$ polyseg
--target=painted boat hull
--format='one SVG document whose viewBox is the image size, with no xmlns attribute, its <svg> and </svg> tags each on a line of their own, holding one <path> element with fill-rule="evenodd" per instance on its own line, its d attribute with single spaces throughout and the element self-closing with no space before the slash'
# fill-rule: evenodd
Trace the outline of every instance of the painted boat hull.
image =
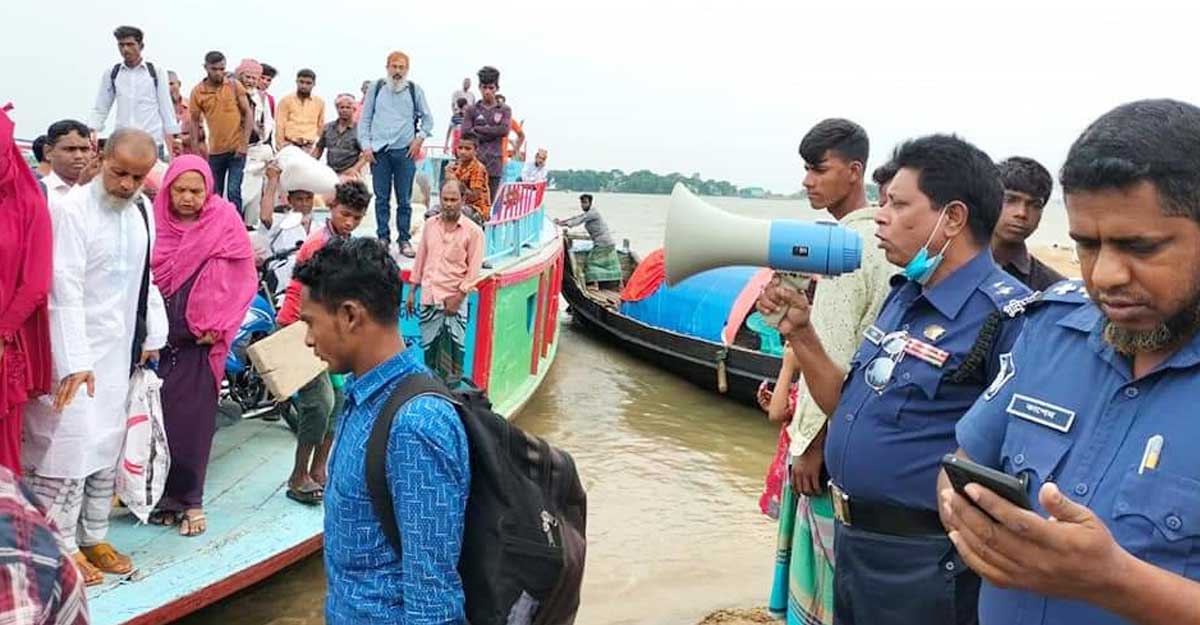
<svg viewBox="0 0 1200 625">
<path fill-rule="evenodd" d="M 113 519 L 108 540 L 133 558 L 137 571 L 126 580 L 108 576 L 105 584 L 88 590 L 89 608 L 94 625 L 152 625 L 170 622 L 236 593 L 319 551 L 322 545 L 323 509 L 301 505 L 286 498 L 285 483 L 295 450 L 295 438 L 284 423 L 247 419 L 217 432 L 207 477 L 205 501 L 208 529 L 201 537 L 178 537 L 177 528 L 138 525 L 130 514 Z M 546 219 L 538 243 L 521 245 L 517 254 L 497 260 L 472 294 L 467 361 L 464 368 L 473 383 L 489 392 L 495 411 L 511 419 L 532 396 L 549 371 L 557 351 L 559 294 L 564 262 L 561 234 Z M 410 346 L 421 349 L 415 318 L 401 319 L 401 330 Z"/>
<path fill-rule="evenodd" d="M 565 253 L 567 268 L 563 275 L 562 291 L 574 321 L 589 332 L 654 365 L 678 375 L 703 388 L 720 393 L 719 375 L 720 363 L 724 362 L 726 385 L 725 396 L 748 405 L 757 406 L 757 389 L 763 380 L 775 381 L 782 363 L 780 358 L 759 352 L 684 335 L 645 324 L 622 314 L 587 295 L 585 287 L 577 281 L 573 258 L 569 251 Z"/>
</svg>

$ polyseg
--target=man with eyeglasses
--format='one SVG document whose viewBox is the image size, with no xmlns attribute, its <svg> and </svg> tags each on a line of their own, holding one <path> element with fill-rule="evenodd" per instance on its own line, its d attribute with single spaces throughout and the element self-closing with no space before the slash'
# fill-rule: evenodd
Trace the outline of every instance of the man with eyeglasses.
<svg viewBox="0 0 1200 625">
<path fill-rule="evenodd" d="M 806 296 L 785 287 L 768 287 L 758 302 L 763 314 L 786 310 L 779 328 L 798 358 L 810 395 L 830 417 L 825 453 L 835 511 L 834 621 L 844 625 L 958 624 L 975 623 L 980 580 L 959 558 L 938 518 L 936 500 L 938 463 L 943 454 L 956 450 L 955 424 L 1002 369 L 1000 354 L 1008 353 L 1021 328 L 1018 306 L 1005 306 L 1028 296 L 1029 290 L 995 263 L 989 245 L 1002 208 L 1003 191 L 995 164 L 978 148 L 954 136 L 933 135 L 902 143 L 893 158 L 897 171 L 888 188 L 888 199 L 876 214 L 877 238 L 889 262 L 903 269 L 874 324 L 864 331 L 863 341 L 846 368 L 829 357 L 812 323 Z"/>
<path fill-rule="evenodd" d="M 1053 188 L 1053 180 L 1046 168 L 1032 158 L 1015 156 L 1004 160 L 999 165 L 1004 192 L 1003 210 L 992 237 L 992 253 L 997 263 L 1031 289 L 1041 292 L 1064 279 L 1062 275 L 1032 255 L 1026 245 L 1026 241 L 1037 229 Z"/>
</svg>

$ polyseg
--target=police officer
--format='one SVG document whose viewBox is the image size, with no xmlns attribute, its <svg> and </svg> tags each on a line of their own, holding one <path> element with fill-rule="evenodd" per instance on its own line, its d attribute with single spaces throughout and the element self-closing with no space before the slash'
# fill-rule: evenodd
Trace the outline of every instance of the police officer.
<svg viewBox="0 0 1200 625">
<path fill-rule="evenodd" d="M 1196 401 L 1200 396 L 1200 123 L 1200 108 L 1176 101 L 1152 100 L 1121 105 L 1094 122 L 1072 146 L 1061 174 L 1072 238 L 1076 240 L 1084 282 L 1063 282 L 1047 290 L 1027 311 L 1025 328 L 1002 372 L 958 426 L 959 455 L 1028 479 L 1035 512 L 1022 510 L 975 484 L 966 487 L 972 501 L 955 494 L 943 478 L 939 494 L 942 517 L 965 561 L 985 578 L 979 606 L 983 625 L 1154 624 L 1200 622 L 1200 561 L 1200 416 Z"/>
<path fill-rule="evenodd" d="M 1029 290 L 995 264 L 988 246 L 1002 207 L 1003 192 L 996 167 L 985 153 L 955 136 L 933 135 L 901 144 L 893 157 L 898 170 L 888 189 L 888 199 L 876 216 L 879 244 L 892 264 L 903 268 L 874 325 L 868 328 L 847 370 L 828 358 L 810 322 L 805 297 L 785 288 L 768 287 L 758 301 L 763 313 L 787 310 L 779 329 L 792 344 L 812 398 L 831 416 L 825 451 L 836 513 L 835 622 L 848 625 L 975 623 L 979 578 L 961 562 L 935 512 L 938 459 L 956 448 L 954 426 L 1000 370 L 999 355 L 1010 350 L 1022 322 L 1001 312 L 1007 303 L 1027 297 Z"/>
</svg>

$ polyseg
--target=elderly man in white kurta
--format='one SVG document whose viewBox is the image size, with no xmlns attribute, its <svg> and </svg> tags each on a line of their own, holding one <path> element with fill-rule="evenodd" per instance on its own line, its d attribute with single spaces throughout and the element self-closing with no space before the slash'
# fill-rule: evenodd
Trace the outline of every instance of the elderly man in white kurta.
<svg viewBox="0 0 1200 625">
<path fill-rule="evenodd" d="M 151 359 L 166 342 L 167 321 L 161 297 L 150 279 L 147 261 L 153 238 L 153 210 L 141 193 L 142 181 L 157 160 L 154 140 L 141 130 L 123 129 L 113 134 L 105 148 L 99 177 L 87 184 L 78 186 L 57 202 L 52 213 L 54 240 L 54 275 L 50 301 L 52 356 L 58 386 L 54 394 L 32 402 L 26 412 L 23 460 L 28 483 L 46 508 L 89 585 L 103 581 L 102 572 L 121 574 L 132 572 L 132 562 L 105 541 L 114 488 L 115 471 L 124 441 L 129 380 L 135 357 L 135 335 L 145 335 L 136 351 L 139 363 Z M 143 289 L 145 289 L 145 322 L 138 331 Z"/>
</svg>

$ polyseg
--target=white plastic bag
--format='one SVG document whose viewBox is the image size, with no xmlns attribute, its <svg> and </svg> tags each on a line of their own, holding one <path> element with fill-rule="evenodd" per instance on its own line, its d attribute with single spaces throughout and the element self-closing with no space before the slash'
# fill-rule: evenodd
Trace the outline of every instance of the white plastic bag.
<svg viewBox="0 0 1200 625">
<path fill-rule="evenodd" d="M 339 181 L 338 175 L 330 168 L 296 146 L 289 145 L 280 150 L 275 159 L 281 171 L 280 178 L 280 183 L 284 191 L 288 192 L 297 190 L 308 191 L 316 195 L 325 195 L 332 194 Z"/>
<path fill-rule="evenodd" d="M 127 407 L 126 437 L 116 476 L 116 494 L 134 515 L 143 522 L 147 522 L 151 513 L 163 494 L 170 466 L 169 452 L 163 418 L 160 393 L 162 382 L 155 373 L 147 369 L 139 369 L 131 376 Z"/>
</svg>

